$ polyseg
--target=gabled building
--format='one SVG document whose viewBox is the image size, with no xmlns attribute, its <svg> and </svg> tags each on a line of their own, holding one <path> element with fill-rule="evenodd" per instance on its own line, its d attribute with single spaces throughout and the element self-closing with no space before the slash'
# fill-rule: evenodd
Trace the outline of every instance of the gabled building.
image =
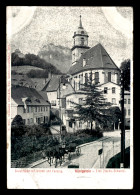
<svg viewBox="0 0 140 195">
<path fill-rule="evenodd" d="M 45 99 L 45 93 L 43 98 L 39 91 L 38 93 L 35 89 L 21 86 L 12 86 L 11 93 L 11 111 L 12 109 L 11 116 L 11 123 L 17 115 L 20 115 L 22 118 L 24 122 L 24 124 L 29 125 L 47 123 L 49 123 L 50 119 L 50 104 L 47 99 L 47 95 Z"/>
<path fill-rule="evenodd" d="M 74 90 L 70 83 L 66 81 L 63 81 L 63 79 L 61 75 L 55 75 L 57 76 L 53 76 L 50 80 L 45 86 L 42 90 L 42 91 L 46 92 L 46 93 L 48 97 L 49 102 L 50 100 L 51 106 L 52 108 L 59 109 L 60 107 L 59 102 L 64 109 L 65 105 L 65 96 L 69 93 L 73 93 L 74 91 Z"/>
</svg>

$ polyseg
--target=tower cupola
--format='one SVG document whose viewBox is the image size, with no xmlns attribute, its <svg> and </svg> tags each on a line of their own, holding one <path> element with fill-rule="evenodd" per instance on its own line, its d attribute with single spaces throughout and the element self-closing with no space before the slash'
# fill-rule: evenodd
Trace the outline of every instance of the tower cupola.
<svg viewBox="0 0 140 195">
<path fill-rule="evenodd" d="M 88 35 L 84 28 L 83 27 L 82 25 L 81 14 L 80 17 L 79 25 L 75 32 L 74 31 L 73 40 L 73 46 L 71 50 L 72 50 L 72 65 L 74 65 L 78 60 L 83 53 L 88 49 L 89 49 L 88 44 Z"/>
</svg>

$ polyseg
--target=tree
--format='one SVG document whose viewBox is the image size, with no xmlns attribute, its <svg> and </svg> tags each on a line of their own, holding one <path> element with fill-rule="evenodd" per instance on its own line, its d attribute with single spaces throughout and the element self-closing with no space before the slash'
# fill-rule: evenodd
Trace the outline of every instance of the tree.
<svg viewBox="0 0 140 195">
<path fill-rule="evenodd" d="M 126 59 L 128 60 L 124 60 L 121 64 L 121 65 L 120 69 L 123 70 L 124 74 L 124 89 L 130 91 L 130 59 Z"/>
<path fill-rule="evenodd" d="M 93 84 L 90 82 L 88 82 L 82 89 L 82 94 L 85 94 L 85 99 L 82 104 L 72 103 L 75 104 L 74 111 L 75 109 L 75 113 L 74 118 L 79 121 L 88 122 L 90 122 L 91 126 L 91 132 L 93 128 L 93 122 L 95 122 L 96 126 L 101 127 L 103 127 L 107 122 L 107 121 L 111 120 L 111 116 L 109 112 L 107 112 L 109 109 L 111 105 L 111 103 L 105 101 L 103 94 L 103 90 L 102 92 L 97 85 Z"/>
<path fill-rule="evenodd" d="M 12 125 L 11 129 L 12 135 L 15 136 L 21 136 L 25 134 L 24 125 L 22 117 L 20 115 L 16 115 L 12 122 L 11 127 Z"/>
</svg>

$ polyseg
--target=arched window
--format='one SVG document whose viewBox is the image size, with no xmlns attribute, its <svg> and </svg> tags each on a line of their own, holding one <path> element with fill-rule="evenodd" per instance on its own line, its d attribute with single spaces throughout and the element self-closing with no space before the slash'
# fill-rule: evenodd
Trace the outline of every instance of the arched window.
<svg viewBox="0 0 140 195">
<path fill-rule="evenodd" d="M 84 38 L 82 36 L 81 41 L 81 45 L 84 45 Z"/>
<path fill-rule="evenodd" d="M 111 72 L 108 72 L 108 82 L 111 82 Z"/>
<path fill-rule="evenodd" d="M 98 84 L 99 82 L 99 72 L 95 72 L 95 84 Z"/>
</svg>

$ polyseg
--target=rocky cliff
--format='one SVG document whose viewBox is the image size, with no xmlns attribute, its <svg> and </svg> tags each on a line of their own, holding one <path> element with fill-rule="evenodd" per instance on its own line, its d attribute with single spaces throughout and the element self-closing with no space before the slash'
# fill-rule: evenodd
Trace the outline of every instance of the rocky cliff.
<svg viewBox="0 0 140 195">
<path fill-rule="evenodd" d="M 52 64 L 63 73 L 66 73 L 69 69 L 71 65 L 71 50 L 69 48 L 61 46 L 56 46 L 53 44 L 46 44 L 48 45 L 43 45 L 39 52 L 38 53 L 39 57 L 45 59 L 46 61 L 47 62 Z"/>
</svg>

